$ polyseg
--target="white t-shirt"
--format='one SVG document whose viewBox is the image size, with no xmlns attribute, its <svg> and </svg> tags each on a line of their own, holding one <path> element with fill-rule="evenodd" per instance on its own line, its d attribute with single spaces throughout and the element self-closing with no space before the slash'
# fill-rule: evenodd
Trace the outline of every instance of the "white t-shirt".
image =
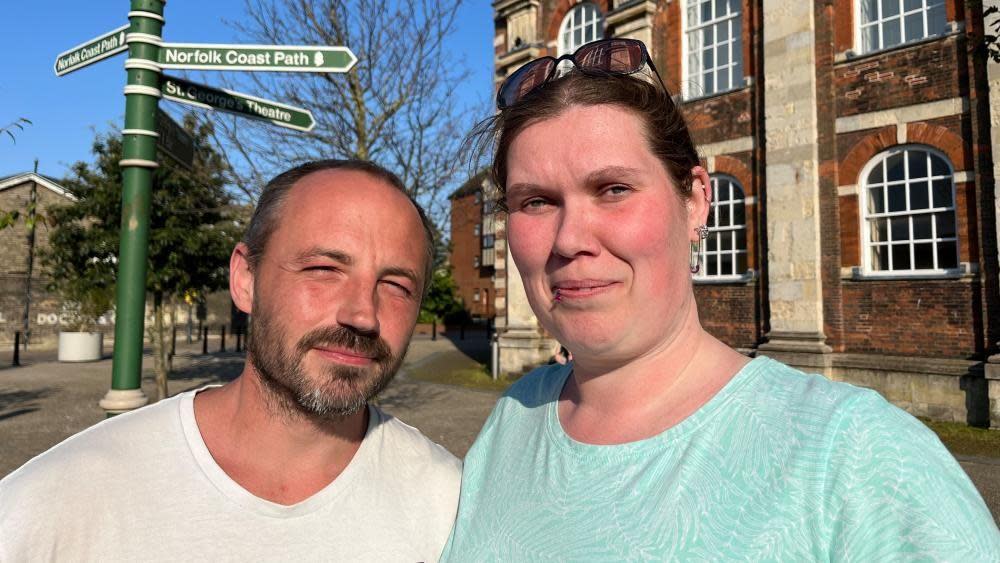
<svg viewBox="0 0 1000 563">
<path fill-rule="evenodd" d="M 64 441 L 0 481 L 0 562 L 49 561 L 387 561 L 400 562 L 437 561 L 456 516 L 461 468 L 459 460 L 415 429 L 370 406 L 369 426 L 361 445 L 346 469 L 325 488 L 298 504 L 285 506 L 256 497 L 232 480 L 215 462 L 204 443 L 195 420 L 193 391 L 100 423 Z"/>
</svg>

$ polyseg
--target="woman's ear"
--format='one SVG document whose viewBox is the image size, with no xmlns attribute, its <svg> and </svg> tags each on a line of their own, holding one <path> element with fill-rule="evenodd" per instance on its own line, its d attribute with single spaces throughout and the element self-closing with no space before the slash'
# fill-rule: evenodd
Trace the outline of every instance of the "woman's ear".
<svg viewBox="0 0 1000 563">
<path fill-rule="evenodd" d="M 697 228 L 706 225 L 711 203 L 712 191 L 709 175 L 702 166 L 696 166 L 691 170 L 692 180 L 692 187 L 688 203 L 688 230 L 690 242 L 698 242 L 700 238 Z"/>
</svg>

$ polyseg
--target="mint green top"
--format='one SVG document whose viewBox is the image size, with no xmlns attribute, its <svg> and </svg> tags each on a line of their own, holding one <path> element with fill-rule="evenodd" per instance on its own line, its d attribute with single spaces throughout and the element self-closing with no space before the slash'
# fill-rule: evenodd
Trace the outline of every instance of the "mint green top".
<svg viewBox="0 0 1000 563">
<path fill-rule="evenodd" d="M 457 521 L 442 560 L 456 562 L 703 560 L 806 561 L 831 560 L 863 561 L 910 560 L 1000 561 L 1000 533 L 980 496 L 953 457 L 924 425 L 871 391 L 805 373 L 760 356 L 743 368 L 716 396 L 681 423 L 649 439 L 618 445 L 588 445 L 569 438 L 558 421 L 557 400 L 572 367 L 555 365 L 537 369 L 515 384 L 499 401 L 466 458 Z"/>
</svg>

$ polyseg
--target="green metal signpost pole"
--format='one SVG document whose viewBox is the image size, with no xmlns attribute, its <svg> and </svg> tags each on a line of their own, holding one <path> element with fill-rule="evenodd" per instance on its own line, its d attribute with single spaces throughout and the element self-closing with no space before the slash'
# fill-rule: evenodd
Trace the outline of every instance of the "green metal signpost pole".
<svg viewBox="0 0 1000 563">
<path fill-rule="evenodd" d="M 129 57 L 125 63 L 127 74 L 125 127 L 123 131 L 123 159 L 120 163 L 123 175 L 122 216 L 116 304 L 115 339 L 111 388 L 100 403 L 109 416 L 143 406 L 148 400 L 140 387 L 144 324 L 147 252 L 152 179 L 153 171 L 156 167 L 157 108 L 160 95 L 159 51 L 162 44 L 163 10 L 164 0 L 131 0 L 130 26 L 127 38 Z"/>
</svg>

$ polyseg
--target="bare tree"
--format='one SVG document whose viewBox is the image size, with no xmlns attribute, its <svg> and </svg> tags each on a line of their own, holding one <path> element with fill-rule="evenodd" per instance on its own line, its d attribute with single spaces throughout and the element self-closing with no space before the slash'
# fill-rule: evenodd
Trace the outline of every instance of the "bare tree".
<svg viewBox="0 0 1000 563">
<path fill-rule="evenodd" d="M 446 214 L 444 192 L 466 169 L 460 158 L 461 143 L 474 118 L 473 107 L 461 108 L 454 91 L 470 74 L 457 54 L 448 51 L 445 40 L 454 30 L 461 1 L 447 0 L 390 1 L 386 0 L 290 0 L 286 2 L 246 0 L 247 19 L 232 24 L 248 42 L 267 44 L 333 45 L 350 47 L 359 61 L 349 73 L 307 74 L 277 73 L 243 73 L 237 83 L 231 74 L 224 78 L 229 85 L 244 92 L 310 109 L 317 126 L 309 133 L 290 132 L 268 124 L 217 115 L 218 134 L 235 170 L 243 171 L 234 181 L 253 200 L 262 183 L 274 173 L 295 163 L 324 158 L 355 158 L 372 160 L 396 172 L 410 191 L 426 208 L 439 225 Z"/>
</svg>

